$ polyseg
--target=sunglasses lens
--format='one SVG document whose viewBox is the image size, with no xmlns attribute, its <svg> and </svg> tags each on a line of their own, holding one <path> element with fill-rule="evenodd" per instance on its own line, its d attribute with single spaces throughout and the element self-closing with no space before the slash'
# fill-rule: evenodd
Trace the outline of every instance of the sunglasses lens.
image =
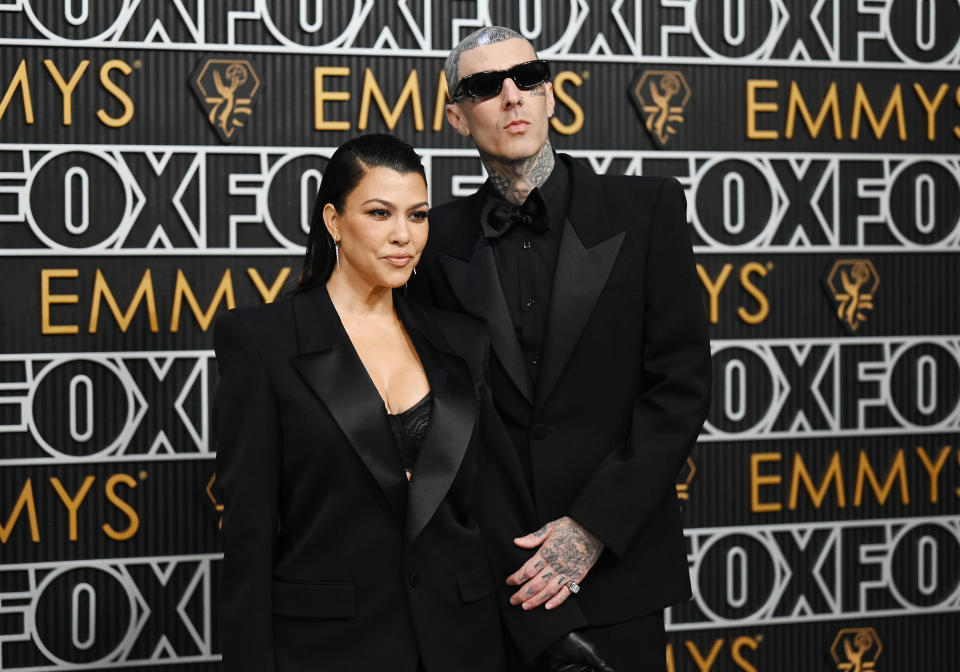
<svg viewBox="0 0 960 672">
<path fill-rule="evenodd" d="M 549 77 L 549 69 L 546 63 L 542 61 L 535 61 L 519 65 L 512 69 L 512 77 L 519 88 L 531 88 L 545 82 Z"/>
<path fill-rule="evenodd" d="M 466 95 L 481 98 L 495 95 L 500 92 L 503 79 L 502 74 L 497 72 L 485 72 L 472 75 L 464 79 L 464 91 Z"/>
</svg>

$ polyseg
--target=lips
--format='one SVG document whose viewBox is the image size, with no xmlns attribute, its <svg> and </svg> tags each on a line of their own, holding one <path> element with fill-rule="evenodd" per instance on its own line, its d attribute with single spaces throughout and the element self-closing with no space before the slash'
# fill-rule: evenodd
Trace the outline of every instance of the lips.
<svg viewBox="0 0 960 672">
<path fill-rule="evenodd" d="M 530 127 L 530 122 L 522 119 L 517 119 L 510 122 L 504 127 L 506 131 L 513 132 L 521 132 L 525 130 L 529 125 Z"/>
<path fill-rule="evenodd" d="M 408 255 L 395 255 L 383 257 L 382 259 L 395 266 L 399 267 L 403 267 L 410 263 L 413 257 Z"/>
</svg>

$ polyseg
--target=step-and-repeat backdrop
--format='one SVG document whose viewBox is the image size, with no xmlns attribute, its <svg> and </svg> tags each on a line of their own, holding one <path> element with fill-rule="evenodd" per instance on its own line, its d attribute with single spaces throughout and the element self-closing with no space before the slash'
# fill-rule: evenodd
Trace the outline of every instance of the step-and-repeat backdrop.
<svg viewBox="0 0 960 672">
<path fill-rule="evenodd" d="M 471 192 L 485 179 L 474 149 L 444 124 L 442 62 L 449 47 L 480 25 L 501 24 L 520 30 L 552 64 L 557 105 L 553 143 L 606 174 L 676 175 L 687 190 L 689 223 L 711 327 L 715 379 L 710 419 L 676 486 L 686 525 L 694 599 L 667 612 L 669 672 L 954 670 L 960 657 L 960 316 L 956 308 L 960 276 L 960 5 L 957 0 L 289 0 L 144 1 L 138 0 L 3 0 L 0 11 L 0 669 L 218 668 L 219 646 L 214 599 L 220 557 L 210 418 L 216 375 L 209 328 L 218 310 L 276 299 L 297 273 L 316 187 L 333 148 L 360 131 L 392 131 L 421 150 L 434 205 Z"/>
</svg>

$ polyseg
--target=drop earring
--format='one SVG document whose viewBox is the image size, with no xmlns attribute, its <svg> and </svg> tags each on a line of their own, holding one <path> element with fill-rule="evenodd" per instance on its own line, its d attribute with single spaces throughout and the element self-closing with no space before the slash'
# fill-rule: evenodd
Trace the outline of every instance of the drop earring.
<svg viewBox="0 0 960 672">
<path fill-rule="evenodd" d="M 338 270 L 340 267 L 339 243 L 339 241 L 335 241 L 335 250 L 336 266 Z"/>
</svg>

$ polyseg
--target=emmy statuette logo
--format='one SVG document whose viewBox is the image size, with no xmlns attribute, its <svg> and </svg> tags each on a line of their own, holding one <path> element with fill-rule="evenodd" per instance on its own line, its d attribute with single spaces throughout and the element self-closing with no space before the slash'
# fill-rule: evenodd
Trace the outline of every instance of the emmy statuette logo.
<svg viewBox="0 0 960 672">
<path fill-rule="evenodd" d="M 243 127 L 252 113 L 251 104 L 261 86 L 260 79 L 250 62 L 244 59 L 208 59 L 201 62 L 195 72 L 191 81 L 192 88 L 222 142 L 229 143 L 235 139 L 237 130 Z"/>
<path fill-rule="evenodd" d="M 656 145 L 660 148 L 665 147 L 669 140 L 678 133 L 679 127 L 684 121 L 683 113 L 691 95 L 690 88 L 683 75 L 679 71 L 646 70 L 634 84 L 632 99 L 645 123 L 646 128 Z"/>
<path fill-rule="evenodd" d="M 879 282 L 879 276 L 872 262 L 867 259 L 843 259 L 835 262 L 825 281 L 828 292 L 835 302 L 837 307 L 836 315 L 851 334 L 856 332 L 867 319 L 867 312 L 874 308 L 873 302 Z"/>
<path fill-rule="evenodd" d="M 839 631 L 830 649 L 830 653 L 838 669 L 842 672 L 866 672 L 876 670 L 876 662 L 883 648 L 882 644 L 875 629 L 871 627 L 863 628 L 846 628 Z"/>
</svg>

